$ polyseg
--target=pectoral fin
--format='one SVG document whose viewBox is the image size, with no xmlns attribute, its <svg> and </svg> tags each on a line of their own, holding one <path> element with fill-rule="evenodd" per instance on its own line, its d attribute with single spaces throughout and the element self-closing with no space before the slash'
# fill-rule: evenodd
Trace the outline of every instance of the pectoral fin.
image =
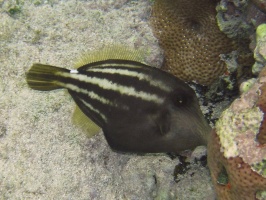
<svg viewBox="0 0 266 200">
<path fill-rule="evenodd" d="M 171 121 L 170 117 L 170 113 L 166 110 L 167 111 L 161 111 L 157 113 L 156 114 L 151 116 L 152 121 L 153 121 L 158 128 L 159 132 L 159 134 L 163 136 L 167 134 L 170 130 Z"/>
</svg>

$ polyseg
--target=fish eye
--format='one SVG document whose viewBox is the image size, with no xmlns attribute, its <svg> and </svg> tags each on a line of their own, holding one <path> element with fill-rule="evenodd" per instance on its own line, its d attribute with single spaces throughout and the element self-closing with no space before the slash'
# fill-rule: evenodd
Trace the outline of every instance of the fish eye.
<svg viewBox="0 0 266 200">
<path fill-rule="evenodd" d="M 185 97 L 178 97 L 175 99 L 175 103 L 177 106 L 181 105 L 185 105 L 187 100 L 186 99 Z"/>
<path fill-rule="evenodd" d="M 184 99 L 177 99 L 177 102 L 181 104 L 184 102 Z"/>
<path fill-rule="evenodd" d="M 174 105 L 177 106 L 177 107 L 186 105 L 188 101 L 188 99 L 185 94 L 180 93 L 176 93 L 172 99 Z"/>
<path fill-rule="evenodd" d="M 191 90 L 186 91 L 188 90 L 177 88 L 179 89 L 174 90 L 171 94 L 171 101 L 174 106 L 179 107 L 189 106 L 193 101 L 194 103 L 194 96 L 192 91 L 191 93 Z"/>
</svg>

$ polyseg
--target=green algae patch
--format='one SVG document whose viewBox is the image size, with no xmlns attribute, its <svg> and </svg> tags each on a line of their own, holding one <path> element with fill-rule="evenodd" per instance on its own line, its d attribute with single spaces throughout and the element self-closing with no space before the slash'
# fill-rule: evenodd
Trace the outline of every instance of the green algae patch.
<svg viewBox="0 0 266 200">
<path fill-rule="evenodd" d="M 235 138 L 240 134 L 245 134 L 247 130 L 248 131 L 250 131 L 255 134 L 254 135 L 258 133 L 263 116 L 263 114 L 259 108 L 256 107 L 249 110 L 245 110 L 241 112 L 237 113 L 234 112 L 230 109 L 226 109 L 228 110 L 224 111 L 221 117 L 218 121 L 216 125 L 217 134 L 219 135 L 221 143 L 222 149 L 226 158 L 235 157 L 239 155 L 239 151 L 237 141 L 236 143 Z"/>
<path fill-rule="evenodd" d="M 261 162 L 254 164 L 251 166 L 254 171 L 255 171 L 264 177 L 266 177 L 266 158 L 261 161 Z"/>
<path fill-rule="evenodd" d="M 259 40 L 260 40 L 266 37 L 266 24 L 262 24 L 258 26 L 256 32 L 256 39 Z"/>
</svg>

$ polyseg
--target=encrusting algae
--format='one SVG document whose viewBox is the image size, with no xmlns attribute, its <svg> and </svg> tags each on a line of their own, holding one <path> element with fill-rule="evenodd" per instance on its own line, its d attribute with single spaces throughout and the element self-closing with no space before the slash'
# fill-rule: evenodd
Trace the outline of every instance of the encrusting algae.
<svg viewBox="0 0 266 200">
<path fill-rule="evenodd" d="M 265 115 L 266 109 L 266 68 L 264 68 L 256 82 L 252 85 L 250 89 L 242 94 L 240 98 L 236 99 L 227 110 L 225 110 L 216 124 L 215 128 L 210 136 L 210 141 L 208 144 L 208 165 L 210 169 L 212 178 L 218 199 L 224 200 L 239 199 L 243 200 L 258 199 L 265 199 L 264 197 L 266 190 L 266 119 Z M 219 181 L 222 175 L 226 176 L 227 180 L 224 182 Z"/>
<path fill-rule="evenodd" d="M 256 34 L 256 47 L 254 50 L 254 57 L 257 63 L 259 60 L 263 66 L 262 70 L 256 70 L 252 73 L 258 74 L 258 78 L 252 78 L 242 83 L 240 87 L 241 94 L 239 98 L 234 101 L 222 114 L 216 124 L 214 129 L 210 135 L 208 146 L 208 164 L 216 193 L 219 200 L 228 200 L 235 199 L 248 200 L 252 199 L 257 200 L 266 200 L 266 114 L 266 68 L 263 61 L 264 50 L 262 50 L 265 46 L 265 24 L 262 24 L 257 27 Z"/>
<path fill-rule="evenodd" d="M 45 91 L 66 88 L 82 112 L 96 124 L 102 128 L 107 141 L 114 150 L 133 152 L 179 152 L 183 150 L 195 148 L 197 146 L 207 144 L 207 139 L 210 128 L 202 114 L 194 91 L 182 81 L 174 76 L 157 68 L 151 67 L 143 63 L 140 58 L 138 53 L 129 50 L 125 48 L 111 48 L 99 51 L 86 57 L 79 62 L 76 69 L 70 70 L 54 66 L 39 64 L 34 64 L 27 74 L 27 84 L 33 89 Z"/>
</svg>

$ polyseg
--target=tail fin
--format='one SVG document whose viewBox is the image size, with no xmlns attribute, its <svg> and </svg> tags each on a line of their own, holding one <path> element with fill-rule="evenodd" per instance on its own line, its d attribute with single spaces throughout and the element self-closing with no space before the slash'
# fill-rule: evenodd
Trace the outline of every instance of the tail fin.
<svg viewBox="0 0 266 200">
<path fill-rule="evenodd" d="M 33 64 L 33 65 L 26 75 L 26 80 L 30 88 L 37 90 L 45 91 L 63 88 L 56 83 L 58 83 L 58 79 L 59 77 L 57 73 L 60 72 L 68 72 L 70 71 L 66 69 L 53 66 L 40 64 Z"/>
</svg>

